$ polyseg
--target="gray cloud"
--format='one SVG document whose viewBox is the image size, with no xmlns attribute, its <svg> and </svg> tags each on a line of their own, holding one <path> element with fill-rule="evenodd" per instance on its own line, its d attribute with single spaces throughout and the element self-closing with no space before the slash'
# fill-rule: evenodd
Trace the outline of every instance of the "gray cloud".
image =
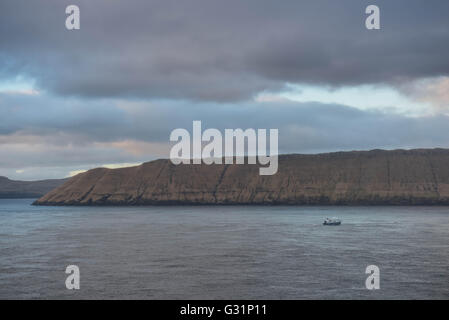
<svg viewBox="0 0 449 320">
<path fill-rule="evenodd" d="M 396 1 L 374 1 L 380 6 L 382 29 L 378 31 L 369 31 L 364 28 L 364 8 L 373 1 L 306 1 L 288 0 L 280 2 L 269 0 L 198 0 L 182 1 L 164 0 L 140 1 L 80 0 L 42 1 L 2 0 L 0 7 L 0 77 L 9 78 L 18 74 L 28 75 L 36 80 L 39 87 L 63 95 L 76 95 L 92 97 L 141 97 L 187 99 L 210 101 L 227 101 L 244 100 L 263 90 L 278 90 L 287 82 L 325 84 L 336 86 L 369 83 L 397 83 L 405 80 L 449 74 L 449 18 L 449 1 L 435 0 L 431 4 L 418 0 Z M 64 27 L 65 16 L 64 9 L 69 4 L 79 4 L 81 11 L 81 30 L 69 32 Z"/>
<path fill-rule="evenodd" d="M 97 100 L 89 102 L 76 99 L 64 99 L 45 95 L 28 97 L 2 94 L 0 98 L 0 112 L 3 116 L 0 128 L 0 175 L 9 175 L 16 178 L 31 179 L 44 176 L 53 177 L 58 174 L 84 168 L 90 168 L 109 163 L 134 162 L 148 161 L 157 157 L 168 157 L 170 131 L 176 128 L 185 128 L 192 131 L 192 120 L 202 120 L 203 129 L 210 128 L 275 128 L 279 129 L 279 144 L 281 153 L 311 153 L 346 150 L 360 150 L 383 148 L 449 147 L 449 134 L 447 130 L 448 117 L 443 115 L 415 118 L 370 111 L 364 111 L 343 105 L 312 103 L 273 102 L 217 103 L 195 103 L 161 100 L 148 101 L 140 100 Z M 18 175 L 14 170 L 31 167 Z"/>
<path fill-rule="evenodd" d="M 280 101 L 268 102 L 250 102 L 253 96 L 263 91 L 280 91 L 288 82 L 335 86 L 383 83 L 394 87 L 418 101 L 431 102 L 443 110 L 447 109 L 447 78 L 437 76 L 449 76 L 449 1 L 436 0 L 429 4 L 419 0 L 375 1 L 380 7 L 382 31 L 369 31 L 364 28 L 365 7 L 374 2 L 366 0 L 341 1 L 201 0 L 177 1 L 172 0 L 130 1 L 108 0 L 65 0 L 53 1 L 1 0 L 0 5 L 0 84 L 22 77 L 35 81 L 39 95 L 0 93 L 0 174 L 21 179 L 60 177 L 74 170 L 91 168 L 102 164 L 147 161 L 157 157 L 167 157 L 169 133 L 176 128 L 191 128 L 192 120 L 201 120 L 204 128 L 279 128 L 280 153 L 306 153 L 379 148 L 449 147 L 448 115 L 414 118 L 395 114 L 361 110 L 344 105 Z M 81 31 L 65 30 L 65 6 L 78 3 L 81 10 Z"/>
</svg>

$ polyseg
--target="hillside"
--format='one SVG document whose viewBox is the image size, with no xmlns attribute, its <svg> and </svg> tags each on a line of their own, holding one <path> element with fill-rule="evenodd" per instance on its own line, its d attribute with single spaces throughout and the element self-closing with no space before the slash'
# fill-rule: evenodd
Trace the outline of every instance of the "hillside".
<svg viewBox="0 0 449 320">
<path fill-rule="evenodd" d="M 259 176 L 258 165 L 174 165 L 168 160 L 157 160 L 135 167 L 116 169 L 97 168 L 75 176 L 34 203 L 38 205 L 102 205 L 203 204 L 313 204 L 381 205 L 449 204 L 449 149 L 385 150 L 342 152 L 312 155 L 284 155 L 279 157 L 279 172 L 272 176 Z"/>
<path fill-rule="evenodd" d="M 36 181 L 17 181 L 11 180 L 5 177 L 0 176 L 0 198 L 36 198 L 41 197 L 50 191 L 63 184 L 68 179 L 56 179 Z"/>
</svg>

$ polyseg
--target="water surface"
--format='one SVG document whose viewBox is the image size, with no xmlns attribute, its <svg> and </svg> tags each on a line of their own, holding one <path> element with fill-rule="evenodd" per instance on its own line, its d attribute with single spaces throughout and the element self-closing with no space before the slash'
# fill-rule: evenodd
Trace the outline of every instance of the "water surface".
<svg viewBox="0 0 449 320">
<path fill-rule="evenodd" d="M 406 299 L 449 299 L 449 207 L 290 207 L 286 206 L 150 207 L 35 207 L 30 205 L 32 200 L 4 200 L 0 201 L 0 299 L 134 299 Z M 79 266 L 81 274 L 81 290 L 71 292 L 65 288 L 65 267 L 73 264 Z M 380 290 L 370 291 L 365 288 L 365 267 L 372 264 L 377 265 L 381 273 Z M 324 217 L 338 216 L 344 223 L 337 227 L 321 225 Z"/>
</svg>

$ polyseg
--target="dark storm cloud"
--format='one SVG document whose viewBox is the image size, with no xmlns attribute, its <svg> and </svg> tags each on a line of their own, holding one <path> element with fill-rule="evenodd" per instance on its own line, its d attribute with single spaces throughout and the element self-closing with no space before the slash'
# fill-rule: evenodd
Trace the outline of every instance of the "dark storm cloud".
<svg viewBox="0 0 449 320">
<path fill-rule="evenodd" d="M 194 102 L 168 100 L 106 99 L 87 100 L 76 98 L 55 97 L 47 94 L 27 95 L 2 93 L 0 97 L 0 174 L 19 179 L 34 179 L 65 176 L 71 171 L 96 167 L 104 164 L 141 162 L 168 157 L 170 132 L 176 128 L 185 128 L 192 132 L 192 120 L 201 120 L 203 129 L 216 128 L 223 130 L 227 128 L 279 128 L 279 153 L 313 153 L 330 151 L 430 147 L 449 147 L 448 117 L 443 115 L 415 118 L 370 111 L 363 111 L 345 105 L 312 103 L 297 103 L 285 101 L 228 103 Z"/>
<path fill-rule="evenodd" d="M 31 96 L 1 94 L 0 99 L 0 112 L 3 116 L 0 125 L 0 144 L 30 143 L 20 137 L 25 136 L 39 137 L 40 143 L 61 146 L 78 146 L 125 141 L 136 141 L 159 144 L 168 144 L 171 131 L 177 128 L 185 128 L 192 132 L 192 121 L 201 120 L 204 128 L 216 128 L 222 131 L 227 128 L 279 128 L 279 141 L 281 153 L 305 153 L 360 149 L 385 148 L 449 146 L 449 134 L 447 130 L 448 117 L 440 114 L 432 117 L 407 117 L 396 114 L 360 110 L 352 107 L 337 104 L 301 103 L 284 101 L 266 102 L 251 102 L 235 104 L 219 103 L 196 103 L 162 100 L 153 101 L 100 99 L 86 105 L 82 100 L 57 98 L 45 95 Z M 49 153 L 52 164 L 56 157 Z M 118 162 L 111 158 L 108 162 Z"/>
<path fill-rule="evenodd" d="M 39 88 L 62 94 L 98 97 L 122 97 L 126 96 L 221 101 L 244 100 L 263 90 L 278 90 L 287 82 L 324 84 L 337 86 L 367 83 L 394 83 L 398 81 L 449 74 L 449 2 L 445 0 L 428 2 L 415 0 L 399 1 L 334 1 L 204 0 L 174 1 L 170 0 L 150 1 L 79 0 L 43 1 L 2 0 L 0 6 L 0 78 L 7 79 L 20 74 L 34 78 Z M 364 28 L 365 9 L 368 4 L 378 4 L 381 9 L 381 31 L 369 31 Z M 65 27 L 65 6 L 76 3 L 81 8 L 81 31 L 67 31 Z"/>
<path fill-rule="evenodd" d="M 110 101 L 105 100 L 87 101 L 76 99 L 71 99 L 55 98 L 44 95 L 4 94 L 0 94 L 0 112 L 1 116 L 0 127 L 0 135 L 10 135 L 19 132 L 37 135 L 54 134 L 60 132 L 90 136 L 95 139 L 92 141 L 107 140 L 114 131 L 111 129 L 120 126 L 124 127 L 127 125 L 125 117 L 127 113 L 115 107 L 115 104 Z"/>
</svg>

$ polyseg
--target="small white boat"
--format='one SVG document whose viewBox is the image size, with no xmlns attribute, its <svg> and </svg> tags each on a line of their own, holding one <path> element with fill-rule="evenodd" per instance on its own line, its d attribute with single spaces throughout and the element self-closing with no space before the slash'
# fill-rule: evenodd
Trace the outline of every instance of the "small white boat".
<svg viewBox="0 0 449 320">
<path fill-rule="evenodd" d="M 341 220 L 337 218 L 333 217 L 334 218 L 326 218 L 323 223 L 323 225 L 339 225 L 341 224 Z"/>
</svg>

